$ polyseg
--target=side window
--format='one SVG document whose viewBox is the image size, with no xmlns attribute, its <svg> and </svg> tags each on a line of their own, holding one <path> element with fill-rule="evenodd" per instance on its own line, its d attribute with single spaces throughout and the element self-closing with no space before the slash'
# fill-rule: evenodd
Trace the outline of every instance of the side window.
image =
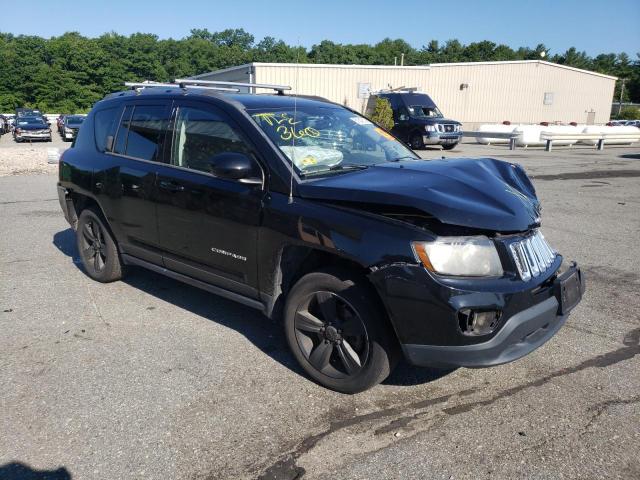
<svg viewBox="0 0 640 480">
<path fill-rule="evenodd" d="M 138 105 L 133 107 L 129 106 L 125 109 L 117 136 L 114 152 L 135 158 L 153 161 L 160 161 L 169 121 L 166 107 L 162 105 Z"/>
<path fill-rule="evenodd" d="M 177 108 L 173 138 L 172 156 L 170 161 L 172 165 L 193 169 L 209 173 L 211 169 L 210 161 L 215 155 L 226 152 L 242 153 L 252 158 L 251 149 L 237 132 L 224 120 L 213 112 L 199 108 L 186 106 Z M 256 163 L 256 176 L 260 175 L 259 168 Z"/>
<path fill-rule="evenodd" d="M 113 146 L 114 135 L 120 109 L 117 106 L 112 108 L 104 109 L 96 112 L 94 118 L 94 127 L 96 147 L 100 152 L 110 151 Z"/>
<path fill-rule="evenodd" d="M 396 119 L 400 121 L 405 121 L 409 119 L 409 112 L 407 108 L 403 106 L 393 112 L 396 113 Z"/>
</svg>

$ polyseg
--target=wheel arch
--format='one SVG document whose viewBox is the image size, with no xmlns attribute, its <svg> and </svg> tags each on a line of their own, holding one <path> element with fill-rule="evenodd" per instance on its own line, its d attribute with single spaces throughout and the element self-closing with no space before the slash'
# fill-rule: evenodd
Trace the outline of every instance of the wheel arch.
<svg viewBox="0 0 640 480">
<path fill-rule="evenodd" d="M 88 208 L 92 208 L 98 212 L 102 218 L 106 227 L 113 238 L 119 251 L 119 248 L 117 238 L 103 209 L 99 203 L 94 197 L 70 190 L 69 195 L 71 202 L 71 206 L 73 207 L 70 212 L 72 227 L 76 230 L 78 219 L 82 211 Z"/>
<path fill-rule="evenodd" d="M 278 260 L 271 279 L 272 283 L 272 294 L 265 304 L 265 314 L 270 318 L 281 318 L 288 294 L 298 280 L 307 274 L 321 269 L 334 268 L 349 271 L 360 277 L 369 287 L 385 314 L 385 318 L 397 342 L 398 340 L 397 334 L 390 315 L 376 285 L 369 278 L 371 270 L 358 262 L 331 252 L 303 245 L 290 245 L 282 248 L 278 255 Z"/>
</svg>

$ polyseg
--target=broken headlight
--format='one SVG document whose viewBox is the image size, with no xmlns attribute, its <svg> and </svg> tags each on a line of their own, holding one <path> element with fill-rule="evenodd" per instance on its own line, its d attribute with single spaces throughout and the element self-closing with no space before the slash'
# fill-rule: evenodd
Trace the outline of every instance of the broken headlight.
<svg viewBox="0 0 640 480">
<path fill-rule="evenodd" d="M 485 236 L 461 236 L 457 237 L 439 237 L 435 240 L 430 242 L 413 242 L 412 247 L 416 258 L 430 271 L 443 275 L 489 277 L 498 277 L 503 275 L 503 270 L 499 256 L 493 241 Z"/>
</svg>

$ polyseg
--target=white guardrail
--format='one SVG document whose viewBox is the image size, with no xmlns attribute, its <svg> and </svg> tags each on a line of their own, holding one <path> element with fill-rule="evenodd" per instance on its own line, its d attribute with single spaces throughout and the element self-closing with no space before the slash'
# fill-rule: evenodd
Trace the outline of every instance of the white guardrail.
<svg viewBox="0 0 640 480">
<path fill-rule="evenodd" d="M 553 141 L 579 141 L 584 143 L 586 141 L 594 141 L 598 150 L 603 150 L 605 143 L 626 144 L 631 144 L 640 140 L 640 130 L 636 133 L 574 133 L 570 134 L 562 133 L 557 133 L 542 131 L 539 138 L 545 142 L 545 151 L 551 151 L 553 146 Z"/>
<path fill-rule="evenodd" d="M 517 146 L 526 148 L 532 146 L 545 146 L 545 151 L 551 151 L 554 145 L 560 145 L 571 146 L 577 143 L 595 146 L 599 150 L 603 150 L 605 145 L 629 145 L 640 141 L 640 128 L 626 126 L 618 127 L 577 125 L 573 126 L 567 125 L 531 125 L 521 124 L 517 125 L 489 124 L 483 124 L 475 131 L 464 131 L 462 136 L 476 138 L 477 142 L 485 145 L 496 144 L 509 144 L 510 150 L 514 150 Z"/>
</svg>

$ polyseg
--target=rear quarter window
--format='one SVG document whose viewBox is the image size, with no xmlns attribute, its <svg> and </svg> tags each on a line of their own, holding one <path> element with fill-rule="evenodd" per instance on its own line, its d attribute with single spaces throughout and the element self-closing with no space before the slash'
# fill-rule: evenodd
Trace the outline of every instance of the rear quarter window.
<svg viewBox="0 0 640 480">
<path fill-rule="evenodd" d="M 118 119 L 119 107 L 114 107 L 96 111 L 94 118 L 94 127 L 96 147 L 100 152 L 111 151 L 112 146 Z"/>
</svg>

